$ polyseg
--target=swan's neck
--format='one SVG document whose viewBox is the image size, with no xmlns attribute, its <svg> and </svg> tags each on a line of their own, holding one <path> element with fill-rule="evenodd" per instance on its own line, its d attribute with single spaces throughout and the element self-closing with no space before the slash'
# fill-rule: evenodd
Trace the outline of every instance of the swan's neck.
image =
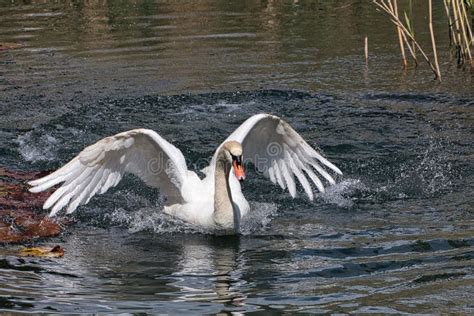
<svg viewBox="0 0 474 316">
<path fill-rule="evenodd" d="M 229 173 L 231 169 L 231 165 L 226 159 L 224 151 L 221 149 L 217 156 L 214 176 L 215 178 L 214 210 L 214 214 L 213 214 L 215 223 L 219 226 L 226 229 L 234 228 L 234 209 L 229 181 Z"/>
</svg>

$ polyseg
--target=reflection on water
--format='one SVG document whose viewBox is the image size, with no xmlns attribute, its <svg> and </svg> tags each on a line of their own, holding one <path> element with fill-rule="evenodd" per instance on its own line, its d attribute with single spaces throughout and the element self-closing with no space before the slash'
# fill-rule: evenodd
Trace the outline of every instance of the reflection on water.
<svg viewBox="0 0 474 316">
<path fill-rule="evenodd" d="M 245 262 L 239 246 L 239 237 L 185 236 L 162 236 L 158 238 L 143 233 L 135 234 L 116 230 L 110 238 L 100 239 L 96 237 L 105 237 L 111 232 L 102 232 L 96 227 L 95 231 L 77 229 L 81 237 L 71 236 L 65 244 L 70 250 L 64 261 L 58 263 L 48 260 L 26 260 L 9 257 L 0 262 L 2 271 L 15 271 L 18 278 L 16 284 L 2 288 L 0 294 L 8 297 L 12 304 L 20 306 L 23 300 L 8 295 L 16 290 L 34 299 L 36 308 L 71 312 L 79 310 L 85 312 L 125 309 L 129 306 L 130 310 L 143 309 L 150 312 L 174 312 L 187 310 L 197 312 L 218 312 L 222 309 L 237 311 L 244 310 L 246 295 L 242 292 L 247 290 L 250 285 L 242 279 Z M 55 284 L 48 288 L 48 292 L 36 290 L 48 284 Z M 170 302 L 161 305 L 158 300 Z M 174 264 L 169 265 L 172 259 Z M 5 303 L 2 308 L 8 307 Z M 203 304 L 207 302 L 216 304 Z"/>
<path fill-rule="evenodd" d="M 253 208 L 240 237 L 219 237 L 182 224 L 156 211 L 161 205 L 160 195 L 129 176 L 116 189 L 94 200 L 75 214 L 76 224 L 60 237 L 42 242 L 61 245 L 67 253 L 63 259 L 15 258 L 13 246 L 0 247 L 0 311 L 84 313 L 187 313 L 206 314 L 224 312 L 415 313 L 473 313 L 474 219 L 472 213 L 472 75 L 450 67 L 441 2 L 435 2 L 435 19 L 444 72 L 442 84 L 435 83 L 427 66 L 401 72 L 394 26 L 367 1 L 96 1 L 76 2 L 13 1 L 0 3 L 0 43 L 18 43 L 15 49 L 0 51 L 0 165 L 22 170 L 46 170 L 58 168 L 84 147 L 105 136 L 136 127 L 152 128 L 183 151 L 191 169 L 199 169 L 199 162 L 210 158 L 218 144 L 249 115 L 265 111 L 284 117 L 313 145 L 318 144 L 325 154 L 345 172 L 336 185 L 310 203 L 301 193 L 295 200 L 250 169 L 243 189 Z M 424 1 L 400 1 L 399 6 L 407 9 L 411 2 L 417 33 L 423 43 L 428 43 Z M 363 57 L 363 38 L 369 35 L 370 61 L 367 69 Z"/>
<path fill-rule="evenodd" d="M 177 287 L 184 293 L 173 301 L 213 301 L 233 305 L 237 307 L 245 303 L 245 297 L 243 293 L 239 292 L 239 287 L 244 287 L 246 282 L 240 279 L 241 271 L 242 259 L 238 258 L 239 244 L 239 237 L 224 237 L 217 240 L 211 240 L 210 244 L 189 242 L 183 245 L 182 256 L 178 266 L 179 270 L 171 275 L 177 280 L 171 284 Z"/>
<path fill-rule="evenodd" d="M 363 1 L 341 1 L 336 4 L 331 1 L 253 1 L 247 2 L 209 1 L 140 1 L 126 2 L 98 1 L 46 3 L 33 1 L 26 5 L 14 2 L 3 5 L 0 14 L 0 42 L 23 43 L 25 47 L 3 55 L 3 79 L 0 83 L 0 89 L 9 95 L 29 88 L 42 98 L 80 101 L 100 95 L 141 95 L 145 93 L 173 93 L 220 90 L 252 90 L 256 88 L 302 89 L 306 91 L 351 91 L 363 89 L 405 90 L 468 91 L 473 79 L 469 76 L 450 68 L 445 31 L 442 4 L 435 5 L 435 26 L 440 34 L 437 39 L 440 48 L 444 80 L 441 85 L 433 85 L 431 71 L 423 65 L 404 74 L 401 70 L 394 27 L 382 13 L 376 12 L 371 4 Z M 400 7 L 407 10 L 410 3 L 421 43 L 429 44 L 425 18 L 426 7 L 422 2 L 401 2 Z M 367 70 L 363 58 L 363 40 L 367 34 L 370 40 L 370 64 Z"/>
</svg>

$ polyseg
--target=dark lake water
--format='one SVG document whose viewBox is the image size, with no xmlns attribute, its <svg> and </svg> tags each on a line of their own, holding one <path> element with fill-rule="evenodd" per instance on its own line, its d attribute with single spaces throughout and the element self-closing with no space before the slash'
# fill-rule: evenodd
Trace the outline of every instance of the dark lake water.
<svg viewBox="0 0 474 316">
<path fill-rule="evenodd" d="M 0 51 L 0 166 L 15 170 L 37 171 L 58 168 L 86 146 L 106 136 L 137 127 L 154 129 L 184 152 L 190 168 L 211 156 L 219 144 L 250 115 L 265 111 L 285 118 L 310 144 L 317 146 L 345 173 L 336 184 L 311 202 L 302 193 L 295 199 L 250 169 L 243 190 L 253 209 L 240 236 L 227 237 L 202 234 L 159 213 L 160 195 L 133 177 L 125 178 L 117 188 L 81 207 L 72 217 L 77 221 L 59 237 L 43 240 L 37 244 L 60 244 L 66 251 L 63 259 L 20 258 L 10 254 L 15 245 L 0 246 L 0 311 L 83 313 L 151 313 L 194 314 L 275 312 L 344 313 L 474 313 L 473 115 L 474 89 L 472 73 L 458 69 L 450 60 L 442 5 L 436 1 L 434 11 L 443 79 L 438 84 L 425 64 L 402 71 L 394 27 L 369 1 L 118 1 L 63 2 L 23 1 L 0 1 L 0 43 L 17 43 L 22 47 Z M 412 12 L 420 41 L 429 48 L 425 2 L 415 2 Z M 368 35 L 370 59 L 366 67 L 363 55 L 363 39 Z M 399 5 L 408 10 L 408 2 Z"/>
</svg>

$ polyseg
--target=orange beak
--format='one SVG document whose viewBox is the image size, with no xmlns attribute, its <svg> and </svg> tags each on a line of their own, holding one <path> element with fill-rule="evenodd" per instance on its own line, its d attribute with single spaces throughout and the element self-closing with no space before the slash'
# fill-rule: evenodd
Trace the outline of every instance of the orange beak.
<svg viewBox="0 0 474 316">
<path fill-rule="evenodd" d="M 235 175 L 239 181 L 241 181 L 245 180 L 245 174 L 243 166 L 241 164 L 237 164 L 237 162 L 235 161 L 233 161 L 233 166 Z"/>
</svg>

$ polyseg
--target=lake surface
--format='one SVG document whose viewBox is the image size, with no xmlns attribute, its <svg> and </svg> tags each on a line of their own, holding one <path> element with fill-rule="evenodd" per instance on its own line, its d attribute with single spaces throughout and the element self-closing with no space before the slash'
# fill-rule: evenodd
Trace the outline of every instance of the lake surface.
<svg viewBox="0 0 474 316">
<path fill-rule="evenodd" d="M 249 116 L 263 111 L 283 117 L 311 144 L 320 148 L 344 173 L 333 186 L 310 203 L 301 189 L 296 200 L 250 168 L 243 190 L 253 209 L 240 236 L 216 236 L 190 228 L 160 213 L 160 194 L 129 176 L 114 189 L 81 207 L 72 218 L 76 221 L 60 237 L 42 240 L 36 244 L 60 244 L 66 251 L 63 259 L 19 258 L 8 253 L 18 246 L 7 245 L 0 248 L 0 311 L 83 313 L 264 313 L 474 313 L 473 115 L 474 94 L 472 73 L 460 70 L 450 60 L 442 5 L 435 3 L 434 9 L 443 80 L 435 83 L 427 65 L 402 71 L 395 30 L 385 16 L 366 1 L 235 1 L 154 1 L 114 2 L 102 1 L 57 3 L 0 1 L 0 43 L 21 44 L 15 49 L 0 51 L 0 165 L 9 169 L 32 171 L 59 168 L 86 146 L 106 136 L 137 127 L 154 129 L 184 152 L 189 168 L 197 171 L 223 140 Z M 417 1 L 412 10 L 417 37 L 429 48 L 424 3 Z M 365 65 L 362 40 L 369 36 L 369 65 Z M 410 9 L 404 1 L 399 6 Z"/>
</svg>

